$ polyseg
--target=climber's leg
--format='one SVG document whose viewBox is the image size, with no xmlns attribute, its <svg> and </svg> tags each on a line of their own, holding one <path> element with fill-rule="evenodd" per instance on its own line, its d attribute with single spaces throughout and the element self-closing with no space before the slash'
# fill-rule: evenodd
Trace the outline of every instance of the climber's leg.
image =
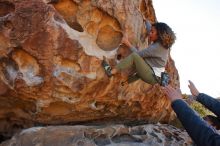
<svg viewBox="0 0 220 146">
<path fill-rule="evenodd" d="M 127 57 L 123 59 L 120 63 L 116 65 L 116 68 L 118 71 L 126 69 L 131 67 L 134 66 L 137 72 L 137 74 L 141 79 L 147 83 L 152 84 L 154 84 L 158 82 L 156 81 L 154 73 L 150 66 L 144 61 L 142 57 L 141 57 L 136 53 L 135 52 L 133 53 Z"/>
</svg>

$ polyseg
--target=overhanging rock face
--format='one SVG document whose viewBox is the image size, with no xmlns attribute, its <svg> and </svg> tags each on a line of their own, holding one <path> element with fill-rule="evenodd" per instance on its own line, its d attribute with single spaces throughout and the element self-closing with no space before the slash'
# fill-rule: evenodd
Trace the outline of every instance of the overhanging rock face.
<svg viewBox="0 0 220 146">
<path fill-rule="evenodd" d="M 125 32 L 129 34 L 132 44 L 141 48 L 147 47 L 146 34 L 143 20 L 147 19 L 153 23 L 156 19 L 151 0 L 121 0 L 115 1 L 111 0 L 107 1 L 103 0 L 87 0 L 83 1 L 75 0 L 0 0 L 0 90 L 1 88 L 0 97 L 0 132 L 14 133 L 12 129 L 18 129 L 28 127 L 39 124 L 57 124 L 87 122 L 127 122 L 136 121 L 159 122 L 157 121 L 167 122 L 173 118 L 173 113 L 171 112 L 170 103 L 165 97 L 158 85 L 152 86 L 141 81 L 137 81 L 129 85 L 121 87 L 120 83 L 128 76 L 128 71 L 110 78 L 106 76 L 101 66 L 101 62 L 104 55 L 113 67 L 118 60 L 118 56 L 125 57 L 129 53 L 126 48 L 120 45 L 121 40 Z M 171 77 L 171 86 L 179 86 L 178 73 L 171 57 L 166 68 Z"/>
</svg>

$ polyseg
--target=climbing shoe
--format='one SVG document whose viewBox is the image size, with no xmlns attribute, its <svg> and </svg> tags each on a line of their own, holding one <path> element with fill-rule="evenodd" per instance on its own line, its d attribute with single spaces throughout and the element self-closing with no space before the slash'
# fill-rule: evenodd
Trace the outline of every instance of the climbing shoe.
<svg viewBox="0 0 220 146">
<path fill-rule="evenodd" d="M 102 63 L 103 68 L 104 68 L 105 72 L 109 78 L 110 77 L 112 76 L 111 71 L 112 69 L 110 65 L 108 64 L 106 60 L 103 60 Z"/>
</svg>

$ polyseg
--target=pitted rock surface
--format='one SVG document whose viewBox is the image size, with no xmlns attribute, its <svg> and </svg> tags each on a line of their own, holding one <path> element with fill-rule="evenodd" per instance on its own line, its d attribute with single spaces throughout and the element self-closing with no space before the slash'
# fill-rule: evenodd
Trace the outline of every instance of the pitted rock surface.
<svg viewBox="0 0 220 146">
<path fill-rule="evenodd" d="M 28 129 L 24 130 L 20 133 L 16 135 L 11 139 L 1 144 L 1 146 L 6 146 L 10 145 L 17 146 L 38 146 L 42 145 L 46 146 L 46 145 L 50 146 L 54 145 L 59 146 L 163 146 L 192 146 L 193 144 L 191 140 L 185 131 L 181 131 L 172 126 L 168 125 L 154 124 L 145 125 L 132 127 L 127 127 L 122 125 L 106 126 L 60 126 L 52 127 L 54 126 L 48 127 L 35 127 Z"/>
<path fill-rule="evenodd" d="M 10 136 L 14 133 L 19 130 L 37 125 L 66 124 L 71 123 L 71 124 L 85 122 L 104 122 L 120 123 L 133 121 L 164 122 L 168 122 L 174 118 L 174 114 L 170 107 L 170 103 L 166 98 L 159 85 L 152 86 L 140 80 L 126 86 L 122 86 L 119 84 L 127 78 L 129 70 L 110 78 L 107 77 L 101 65 L 103 55 L 109 62 L 113 66 L 121 59 L 129 54 L 128 48 L 120 44 L 122 37 L 125 32 L 129 35 L 129 39 L 133 45 L 142 49 L 148 46 L 146 32 L 144 25 L 144 20 L 148 20 L 152 22 L 156 21 L 155 13 L 152 4 L 152 0 L 111 0 L 107 1 L 103 0 L 85 0 L 83 1 L 75 0 L 2 0 L 0 2 L 0 110 L 0 129 L 1 135 Z M 174 61 L 170 58 L 166 68 L 171 77 L 171 85 L 175 87 L 179 87 L 179 80 L 178 73 L 174 65 Z"/>
</svg>

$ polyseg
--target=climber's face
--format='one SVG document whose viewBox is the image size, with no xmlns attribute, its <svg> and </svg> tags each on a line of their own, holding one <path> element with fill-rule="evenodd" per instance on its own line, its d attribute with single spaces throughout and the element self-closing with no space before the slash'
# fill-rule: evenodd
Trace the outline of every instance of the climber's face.
<svg viewBox="0 0 220 146">
<path fill-rule="evenodd" d="M 149 38 L 151 42 L 155 42 L 158 38 L 157 31 L 155 27 L 153 26 L 152 26 L 149 36 Z"/>
</svg>

